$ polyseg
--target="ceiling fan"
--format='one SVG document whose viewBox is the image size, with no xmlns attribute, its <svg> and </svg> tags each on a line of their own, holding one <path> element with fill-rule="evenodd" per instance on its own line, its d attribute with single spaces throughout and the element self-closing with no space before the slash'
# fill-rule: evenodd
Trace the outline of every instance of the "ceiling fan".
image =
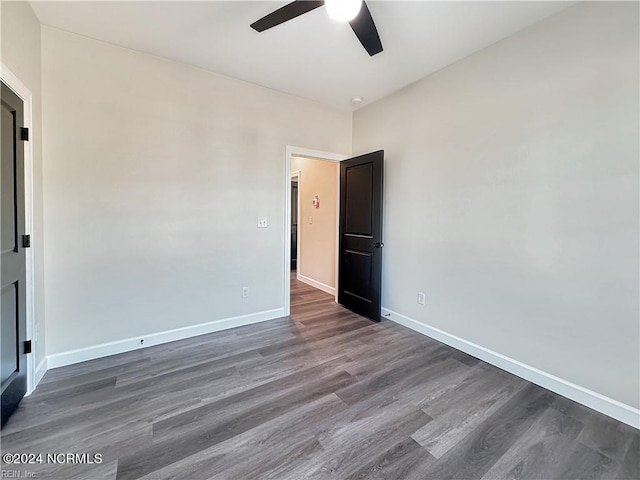
<svg viewBox="0 0 640 480">
<path fill-rule="evenodd" d="M 380 53 L 383 49 L 379 35 L 369 9 L 363 0 L 296 0 L 274 11 L 250 25 L 256 31 L 261 32 L 288 21 L 322 6 L 326 6 L 329 16 L 339 21 L 349 22 L 352 29 L 358 39 L 370 56 Z"/>
</svg>

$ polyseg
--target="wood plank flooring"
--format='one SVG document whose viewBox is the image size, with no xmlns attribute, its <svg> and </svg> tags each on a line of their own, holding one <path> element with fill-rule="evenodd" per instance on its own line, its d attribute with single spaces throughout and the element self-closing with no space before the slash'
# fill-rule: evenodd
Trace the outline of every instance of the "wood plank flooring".
<svg viewBox="0 0 640 480">
<path fill-rule="evenodd" d="M 292 316 L 287 318 L 229 330 L 49 371 L 32 396 L 26 398 L 1 433 L 2 453 L 72 453 L 101 454 L 101 463 L 2 465 L 3 474 L 59 480 L 244 479 L 545 479 L 640 479 L 640 432 L 392 322 L 373 323 L 334 304 L 332 296 L 292 280 Z"/>
</svg>

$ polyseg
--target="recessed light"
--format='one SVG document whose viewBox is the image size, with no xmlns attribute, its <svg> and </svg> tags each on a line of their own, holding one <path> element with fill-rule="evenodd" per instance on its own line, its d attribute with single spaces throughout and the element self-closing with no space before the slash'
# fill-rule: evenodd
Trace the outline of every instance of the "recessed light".
<svg viewBox="0 0 640 480">
<path fill-rule="evenodd" d="M 362 97 L 354 97 L 351 99 L 351 103 L 354 105 L 358 105 L 362 103 L 363 101 Z"/>
</svg>

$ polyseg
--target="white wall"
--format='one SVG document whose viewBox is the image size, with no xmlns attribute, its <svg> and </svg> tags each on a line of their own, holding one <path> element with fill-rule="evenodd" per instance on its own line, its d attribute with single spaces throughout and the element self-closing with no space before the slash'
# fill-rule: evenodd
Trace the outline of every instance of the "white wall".
<svg viewBox="0 0 640 480">
<path fill-rule="evenodd" d="M 300 157 L 292 157 L 291 171 L 300 171 L 299 192 L 300 202 L 298 206 L 300 214 L 300 222 L 298 229 L 300 248 L 298 255 L 298 274 L 303 276 L 302 280 L 310 279 L 325 286 L 324 290 L 330 293 L 335 293 L 336 261 L 338 184 L 340 163 Z M 320 200 L 320 207 L 315 209 L 312 200 L 316 194 Z M 312 223 L 309 223 L 309 217 L 312 217 Z"/>
<path fill-rule="evenodd" d="M 285 144 L 320 150 L 349 153 L 351 148 L 351 114 L 229 78 L 43 26 L 43 94 L 45 162 L 46 303 L 48 328 L 47 347 L 51 354 L 247 314 L 283 308 Z M 268 216 L 269 228 L 257 229 L 257 216 Z M 249 286 L 250 298 L 241 299 L 241 286 Z"/>
<path fill-rule="evenodd" d="M 44 288 L 43 200 L 42 191 L 42 118 L 41 95 L 41 45 L 40 24 L 28 2 L 11 2 L 1 1 L 0 5 L 1 13 L 1 60 L 22 83 L 28 88 L 32 95 L 32 117 L 31 142 L 33 146 L 33 219 L 32 246 L 34 258 L 35 310 L 35 320 L 38 327 L 38 339 L 35 343 L 35 362 L 36 366 L 46 357 L 45 328 Z"/>
<path fill-rule="evenodd" d="M 638 255 L 639 64 L 638 3 L 584 3 L 573 7 L 461 61 L 354 114 L 354 155 L 382 148 L 385 152 L 383 306 L 402 314 L 636 408 L 640 406 Z M 416 303 L 416 291 L 428 294 L 425 308 Z"/>
</svg>

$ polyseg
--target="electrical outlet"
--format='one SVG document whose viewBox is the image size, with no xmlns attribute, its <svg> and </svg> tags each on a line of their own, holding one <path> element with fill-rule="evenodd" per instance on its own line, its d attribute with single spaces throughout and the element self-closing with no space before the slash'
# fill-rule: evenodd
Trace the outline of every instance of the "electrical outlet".
<svg viewBox="0 0 640 480">
<path fill-rule="evenodd" d="M 426 298 L 425 293 L 421 292 L 418 292 L 417 295 L 417 303 L 424 306 L 426 302 Z"/>
<path fill-rule="evenodd" d="M 309 216 L 308 219 L 308 224 L 313 224 L 313 216 Z"/>
<path fill-rule="evenodd" d="M 268 218 L 266 217 L 258 217 L 257 226 L 259 228 L 267 228 L 268 226 Z"/>
<path fill-rule="evenodd" d="M 242 287 L 242 298 L 248 298 L 249 296 L 249 288 L 247 287 Z"/>
</svg>

